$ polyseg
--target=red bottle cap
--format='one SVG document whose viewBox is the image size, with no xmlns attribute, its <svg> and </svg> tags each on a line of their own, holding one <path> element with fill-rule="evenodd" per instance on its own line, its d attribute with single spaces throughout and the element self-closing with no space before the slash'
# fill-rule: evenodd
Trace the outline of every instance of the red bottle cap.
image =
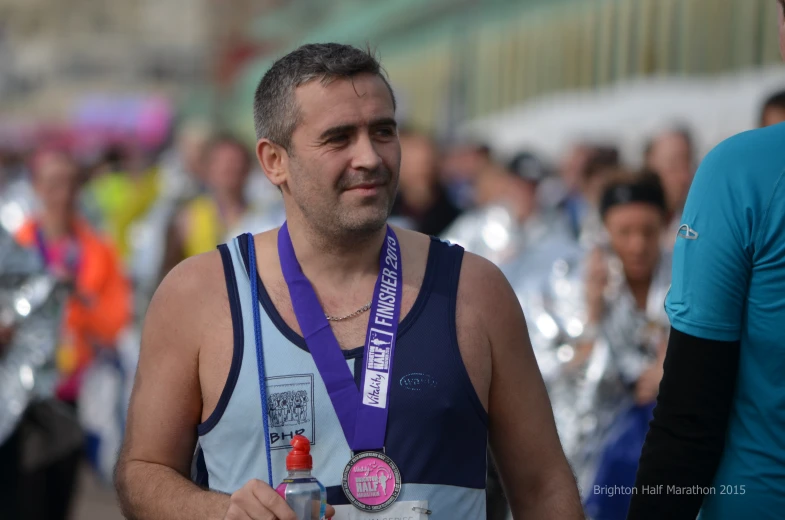
<svg viewBox="0 0 785 520">
<path fill-rule="evenodd" d="M 296 434 L 290 443 L 293 448 L 286 457 L 286 462 L 287 470 L 311 470 L 313 466 L 312 458 L 310 454 L 310 449 L 311 443 L 306 437 Z"/>
</svg>

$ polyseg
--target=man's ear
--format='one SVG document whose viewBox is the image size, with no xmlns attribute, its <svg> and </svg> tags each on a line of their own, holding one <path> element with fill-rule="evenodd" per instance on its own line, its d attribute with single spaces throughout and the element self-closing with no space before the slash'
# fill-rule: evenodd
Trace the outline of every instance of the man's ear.
<svg viewBox="0 0 785 520">
<path fill-rule="evenodd" d="M 272 184 L 280 188 L 283 183 L 287 180 L 288 164 L 288 154 L 284 148 L 274 143 L 268 139 L 262 138 L 257 142 L 256 149 L 256 154 L 259 162 L 265 174 Z"/>
</svg>

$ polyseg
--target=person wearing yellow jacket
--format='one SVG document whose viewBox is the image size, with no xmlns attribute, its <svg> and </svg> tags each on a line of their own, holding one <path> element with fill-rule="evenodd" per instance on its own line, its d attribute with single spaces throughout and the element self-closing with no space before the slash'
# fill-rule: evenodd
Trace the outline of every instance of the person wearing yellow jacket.
<svg viewBox="0 0 785 520">
<path fill-rule="evenodd" d="M 184 205 L 175 217 L 169 230 L 163 268 L 164 275 L 183 259 L 210 251 L 229 237 L 251 229 L 255 224 L 256 213 L 246 199 L 245 191 L 251 170 L 251 156 L 242 142 L 229 135 L 221 135 L 212 140 L 207 149 L 205 157 L 205 181 L 207 192 L 196 197 Z"/>
<path fill-rule="evenodd" d="M 160 194 L 160 182 L 158 169 L 154 167 L 144 168 L 145 167 L 134 168 L 119 150 L 108 150 L 102 166 L 86 187 L 89 195 L 94 201 L 101 215 L 103 226 L 115 244 L 119 255 L 124 261 L 128 260 L 131 251 L 130 232 L 132 225 L 150 209 Z"/>
</svg>

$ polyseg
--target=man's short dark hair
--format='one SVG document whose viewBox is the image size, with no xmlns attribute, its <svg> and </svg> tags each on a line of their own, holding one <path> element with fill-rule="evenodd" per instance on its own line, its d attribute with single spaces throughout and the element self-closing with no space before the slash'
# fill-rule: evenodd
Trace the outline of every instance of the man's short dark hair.
<svg viewBox="0 0 785 520">
<path fill-rule="evenodd" d="M 760 118 L 761 125 L 762 125 L 766 112 L 770 109 L 778 109 L 785 110 L 785 90 L 783 90 L 770 95 L 765 101 L 761 109 Z"/>
<path fill-rule="evenodd" d="M 327 84 L 336 79 L 349 79 L 360 74 L 373 74 L 382 78 L 390 93 L 395 108 L 395 97 L 379 62 L 370 49 L 362 50 L 352 46 L 334 43 L 304 45 L 276 61 L 261 79 L 254 96 L 254 122 L 257 139 L 266 138 L 290 151 L 291 137 L 297 125 L 299 114 L 295 99 L 295 88 L 314 80 Z"/>
</svg>

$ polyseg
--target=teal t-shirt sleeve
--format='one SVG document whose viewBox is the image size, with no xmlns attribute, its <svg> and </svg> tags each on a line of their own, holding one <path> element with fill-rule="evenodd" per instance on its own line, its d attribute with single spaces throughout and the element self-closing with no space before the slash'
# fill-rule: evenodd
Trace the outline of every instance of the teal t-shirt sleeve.
<svg viewBox="0 0 785 520">
<path fill-rule="evenodd" d="M 724 341 L 736 341 L 740 339 L 741 325 L 752 261 L 752 243 L 759 212 L 758 204 L 751 185 L 754 181 L 745 175 L 745 168 L 738 162 L 744 159 L 730 142 L 720 145 L 706 156 L 695 176 L 681 220 L 673 255 L 672 283 L 666 301 L 666 309 L 672 326 L 683 333 L 709 340 Z"/>
</svg>

